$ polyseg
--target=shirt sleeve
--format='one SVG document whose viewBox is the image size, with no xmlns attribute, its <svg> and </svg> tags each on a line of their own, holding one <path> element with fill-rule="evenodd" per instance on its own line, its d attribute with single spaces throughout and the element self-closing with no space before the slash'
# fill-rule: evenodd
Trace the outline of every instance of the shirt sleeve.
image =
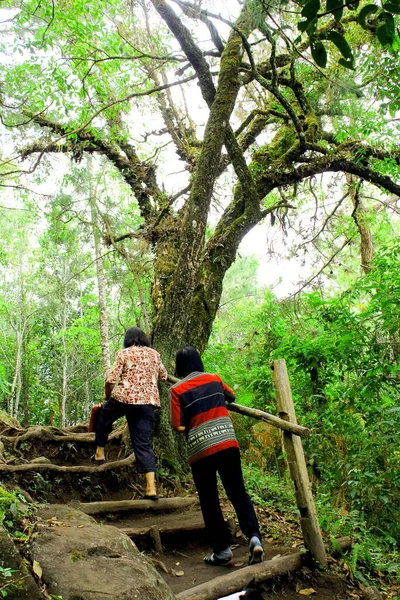
<svg viewBox="0 0 400 600">
<path fill-rule="evenodd" d="M 231 403 L 235 401 L 235 396 L 234 391 L 230 388 L 219 378 L 223 388 L 223 391 L 225 399 L 226 402 Z"/>
<path fill-rule="evenodd" d="M 167 371 L 162 362 L 161 357 L 159 353 L 157 353 L 158 361 L 159 372 L 158 373 L 158 379 L 161 381 L 166 381 L 168 377 L 168 375 Z"/>
<path fill-rule="evenodd" d="M 180 403 L 179 396 L 175 389 L 171 387 L 170 394 L 170 409 L 171 426 L 174 428 L 181 426 L 185 426 L 184 414 Z"/>
<path fill-rule="evenodd" d="M 115 364 L 113 368 L 109 370 L 105 382 L 115 384 L 119 378 L 121 376 L 124 364 L 124 360 L 121 352 L 119 352 L 116 357 Z"/>
</svg>

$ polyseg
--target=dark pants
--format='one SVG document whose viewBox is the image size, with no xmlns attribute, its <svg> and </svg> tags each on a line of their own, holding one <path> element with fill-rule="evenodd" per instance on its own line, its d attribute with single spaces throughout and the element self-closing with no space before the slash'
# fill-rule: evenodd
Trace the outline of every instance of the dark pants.
<svg viewBox="0 0 400 600">
<path fill-rule="evenodd" d="M 217 553 L 228 547 L 231 542 L 231 537 L 223 516 L 220 505 L 217 484 L 217 473 L 219 474 L 228 497 L 236 512 L 241 530 L 249 539 L 255 535 L 261 539 L 258 522 L 253 505 L 245 489 L 242 473 L 239 448 L 230 448 L 216 453 L 198 461 L 191 465 L 195 485 L 199 495 L 201 508 L 207 532 L 211 540 L 213 551 Z"/>
<path fill-rule="evenodd" d="M 96 431 L 96 445 L 100 447 L 104 447 L 106 443 L 114 422 L 122 416 L 126 416 L 130 433 L 131 440 L 135 455 L 137 472 L 142 473 L 155 472 L 155 458 L 153 450 L 150 443 L 150 435 L 155 419 L 155 408 L 151 405 L 133 405 L 117 401 L 112 398 L 105 402 L 101 411 Z"/>
</svg>

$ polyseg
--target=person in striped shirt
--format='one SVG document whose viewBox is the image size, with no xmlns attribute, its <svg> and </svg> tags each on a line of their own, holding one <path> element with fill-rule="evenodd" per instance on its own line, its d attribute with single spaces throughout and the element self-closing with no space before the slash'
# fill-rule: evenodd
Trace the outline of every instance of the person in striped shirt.
<svg viewBox="0 0 400 600">
<path fill-rule="evenodd" d="M 199 498 L 205 526 L 213 547 L 213 553 L 204 559 L 208 565 L 226 565 L 231 561 L 230 534 L 222 513 L 219 500 L 217 484 L 217 474 L 219 474 L 228 497 L 235 509 L 241 530 L 249 538 L 249 565 L 263 561 L 263 550 L 258 522 L 251 499 L 246 492 L 243 480 L 239 448 L 234 429 L 225 403 L 235 401 L 234 392 L 215 374 L 205 373 L 201 357 L 195 348 L 188 346 L 179 350 L 176 355 L 176 376 L 182 380 L 171 387 L 171 425 L 175 430 L 186 433 L 187 441 L 188 457 Z"/>
</svg>

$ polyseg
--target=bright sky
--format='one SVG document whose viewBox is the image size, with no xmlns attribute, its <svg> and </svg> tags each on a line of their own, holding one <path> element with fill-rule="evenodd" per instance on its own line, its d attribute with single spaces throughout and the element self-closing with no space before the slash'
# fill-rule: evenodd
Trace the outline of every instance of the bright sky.
<svg viewBox="0 0 400 600">
<path fill-rule="evenodd" d="M 297 258 L 286 259 L 287 247 L 293 240 L 293 232 L 284 238 L 277 224 L 273 229 L 268 221 L 258 225 L 244 238 L 238 254 L 255 256 L 260 263 L 258 276 L 260 284 L 273 287 L 276 295 L 285 296 L 297 290 L 299 280 L 307 278 L 310 274 L 310 267 L 307 263 L 301 266 Z M 161 153 L 157 164 L 159 173 L 158 178 L 169 192 L 174 193 L 187 186 L 189 173 L 183 170 L 183 164 L 178 158 L 172 145 L 168 145 Z M 56 192 L 63 175 L 69 169 L 69 160 L 62 156 L 51 158 L 52 168 L 47 179 L 43 179 L 39 188 L 29 177 L 27 184 L 29 188 L 51 194 Z M 131 115 L 132 142 L 140 142 L 145 131 L 160 129 L 163 125 L 159 115 L 149 111 L 145 114 L 133 107 Z M 208 110 L 201 98 L 197 84 L 193 83 L 185 87 L 186 99 L 198 125 L 198 132 L 200 136 L 208 115 Z M 219 1 L 217 10 L 215 0 L 209 0 L 205 5 L 231 18 L 239 11 L 239 3 L 226 0 Z M 230 181 L 232 177 L 228 172 L 226 179 L 226 187 L 223 181 L 219 188 L 227 192 L 225 197 L 220 197 L 221 207 L 213 209 L 210 218 L 210 223 L 215 225 L 224 205 L 231 199 L 231 189 Z M 11 149 L 11 141 L 9 133 L 3 128 L 1 133 L 3 156 Z M 279 259 L 267 253 L 272 239 L 274 239 L 274 250 L 281 255 Z M 209 39 L 209 32 L 202 24 L 199 29 L 199 35 L 205 34 L 203 39 Z M 180 103 L 182 99 L 179 88 L 174 88 L 171 93 Z M 10 11 L 0 10 L 0 20 L 4 21 L 10 16 Z M 164 138 L 153 140 L 153 147 L 163 143 Z M 12 196 L 8 193 L 2 204 L 12 202 Z M 228 28 L 222 25 L 221 30 L 224 36 L 228 36 Z M 5 58 L 13 62 L 14 58 L 7 53 Z M 27 168 L 29 163 L 25 162 L 22 168 Z M 18 60 L 23 59 L 19 55 Z"/>
</svg>

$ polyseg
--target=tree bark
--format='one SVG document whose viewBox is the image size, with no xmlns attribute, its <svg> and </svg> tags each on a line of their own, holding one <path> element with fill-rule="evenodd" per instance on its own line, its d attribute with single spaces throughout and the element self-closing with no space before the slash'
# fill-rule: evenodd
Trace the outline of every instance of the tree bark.
<svg viewBox="0 0 400 600">
<path fill-rule="evenodd" d="M 61 334 L 62 354 L 62 384 L 61 395 L 60 414 L 61 426 L 64 427 L 66 426 L 67 417 L 66 413 L 67 409 L 68 383 L 68 356 L 65 332 L 66 332 L 67 322 L 67 300 L 64 294 L 62 310 L 62 317 L 61 326 L 62 330 Z"/>
<path fill-rule="evenodd" d="M 174 510 L 178 509 L 187 508 L 197 503 L 196 498 L 185 497 L 177 498 L 161 498 L 157 501 L 151 500 L 133 500 L 111 501 L 85 503 L 81 503 L 79 508 L 88 515 L 137 511 L 149 510 L 156 511 Z"/>
<path fill-rule="evenodd" d="M 366 216 L 366 212 L 360 193 L 362 182 L 357 180 L 353 175 L 346 173 L 345 176 L 353 206 L 352 217 L 356 224 L 360 237 L 360 255 L 361 269 L 365 274 L 369 273 L 374 255 L 374 250 L 372 234 Z"/>
<path fill-rule="evenodd" d="M 89 202 L 91 217 L 91 226 L 95 252 L 98 289 L 99 314 L 100 322 L 100 334 L 103 369 L 105 376 L 110 368 L 109 335 L 109 328 L 106 299 L 106 281 L 102 254 L 101 239 L 96 199 L 96 189 L 94 179 L 94 174 L 93 159 L 89 154 L 88 158 L 89 184 Z"/>
</svg>

